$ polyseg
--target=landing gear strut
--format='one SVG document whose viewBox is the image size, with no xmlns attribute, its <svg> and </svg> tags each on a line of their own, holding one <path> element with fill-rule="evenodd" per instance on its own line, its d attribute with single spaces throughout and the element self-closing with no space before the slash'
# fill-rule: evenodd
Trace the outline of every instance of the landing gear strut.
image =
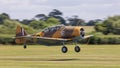
<svg viewBox="0 0 120 68">
<path fill-rule="evenodd" d="M 68 49 L 64 44 L 64 41 L 63 44 L 62 42 L 63 46 L 61 49 L 62 52 L 65 53 L 69 50 Z"/>
</svg>

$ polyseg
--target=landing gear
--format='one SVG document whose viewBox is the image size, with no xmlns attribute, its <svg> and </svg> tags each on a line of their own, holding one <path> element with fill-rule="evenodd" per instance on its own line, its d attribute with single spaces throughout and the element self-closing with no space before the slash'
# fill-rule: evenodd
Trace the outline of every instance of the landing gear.
<svg viewBox="0 0 120 68">
<path fill-rule="evenodd" d="M 79 46 L 75 46 L 74 50 L 76 51 L 74 52 L 80 52 L 80 50 L 81 50 Z"/>
<path fill-rule="evenodd" d="M 25 42 L 23 48 L 26 49 L 27 47 L 26 43 Z"/>
<path fill-rule="evenodd" d="M 63 53 L 67 53 L 68 49 L 64 44 L 63 42 L 63 48 L 62 46 L 61 50 Z M 77 53 L 81 51 L 81 49 L 77 44 L 76 42 L 75 44 L 75 48 L 74 49 L 76 53 L 77 51 Z"/>
<path fill-rule="evenodd" d="M 63 46 L 61 50 L 63 53 L 66 53 L 68 50 L 66 46 Z"/>
</svg>

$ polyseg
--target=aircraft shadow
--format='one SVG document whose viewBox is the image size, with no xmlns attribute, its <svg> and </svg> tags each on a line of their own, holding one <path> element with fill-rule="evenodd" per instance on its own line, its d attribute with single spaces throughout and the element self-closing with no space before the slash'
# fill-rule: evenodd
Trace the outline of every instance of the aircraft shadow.
<svg viewBox="0 0 120 68">
<path fill-rule="evenodd" d="M 6 60 L 19 61 L 120 61 L 120 60 L 116 59 L 80 59 L 76 58 L 68 59 L 70 58 L 66 59 L 49 59 L 45 58 L 47 59 L 43 58 L 45 59 L 41 58 L 0 58 L 0 60 Z"/>
<path fill-rule="evenodd" d="M 1 60 L 6 60 L 19 61 L 77 61 L 81 59 L 48 59 L 36 58 L 2 58 L 4 59 L 0 59 Z"/>
</svg>

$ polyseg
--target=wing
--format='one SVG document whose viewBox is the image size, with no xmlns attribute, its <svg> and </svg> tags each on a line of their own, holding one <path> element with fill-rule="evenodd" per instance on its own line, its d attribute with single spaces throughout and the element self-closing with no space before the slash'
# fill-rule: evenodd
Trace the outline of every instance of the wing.
<svg viewBox="0 0 120 68">
<path fill-rule="evenodd" d="M 88 35 L 83 37 L 85 38 L 83 39 L 89 38 L 95 36 L 93 35 Z"/>
<path fill-rule="evenodd" d="M 68 39 L 58 38 L 54 38 L 42 37 L 33 37 L 38 39 L 42 39 L 51 40 L 55 41 L 53 40 L 58 41 L 69 41 L 73 39 Z"/>
<path fill-rule="evenodd" d="M 43 37 L 39 37 L 33 36 L 27 35 L 29 36 L 23 36 L 13 37 L 17 39 L 22 38 L 27 39 L 25 40 L 32 39 L 42 39 L 47 40 L 60 41 L 69 41 L 73 39 L 67 39 L 59 38 L 55 38 Z"/>
<path fill-rule="evenodd" d="M 72 40 L 75 41 L 82 40 L 92 37 L 94 35 L 89 35 L 82 37 L 83 36 L 78 36 L 73 38 Z"/>
<path fill-rule="evenodd" d="M 28 35 L 26 36 L 18 36 L 14 38 L 17 39 L 21 39 L 19 40 L 18 41 L 18 43 L 23 43 L 25 39 L 26 40 L 31 40 L 35 41 L 32 39 L 36 39 L 40 41 L 44 41 L 43 40 L 47 42 L 51 41 L 54 42 L 61 42 L 74 41 L 86 39 L 92 37 L 94 35 L 88 35 L 83 37 L 79 36 L 71 39 L 57 38 L 53 38 L 45 37 L 40 37 Z M 16 41 L 16 42 L 17 42 L 17 41 Z"/>
<path fill-rule="evenodd" d="M 79 36 L 72 39 L 68 39 L 60 38 L 55 38 L 43 37 L 39 37 L 27 35 L 28 36 L 23 36 L 13 37 L 17 39 L 21 38 L 30 39 L 28 38 L 32 39 L 30 38 L 36 39 L 34 38 L 38 39 L 42 39 L 53 40 L 66 41 L 70 41 L 76 38 L 77 39 L 86 39 L 92 37 L 94 35 L 89 35 L 82 37 Z"/>
</svg>

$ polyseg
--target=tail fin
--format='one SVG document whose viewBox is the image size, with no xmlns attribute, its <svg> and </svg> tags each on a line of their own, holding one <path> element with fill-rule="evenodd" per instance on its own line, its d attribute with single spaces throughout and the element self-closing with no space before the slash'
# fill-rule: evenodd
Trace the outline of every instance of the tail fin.
<svg viewBox="0 0 120 68">
<path fill-rule="evenodd" d="M 18 25 L 16 29 L 16 37 L 19 36 L 26 36 L 27 34 L 25 30 L 23 30 L 25 29 L 19 26 L 21 25 Z"/>
<path fill-rule="evenodd" d="M 20 25 L 18 25 L 16 29 L 16 37 L 25 36 L 27 35 L 26 30 L 25 32 L 24 28 L 20 27 Z M 15 41 L 17 44 L 22 44 L 26 42 L 26 39 L 24 38 L 16 38 Z"/>
</svg>

